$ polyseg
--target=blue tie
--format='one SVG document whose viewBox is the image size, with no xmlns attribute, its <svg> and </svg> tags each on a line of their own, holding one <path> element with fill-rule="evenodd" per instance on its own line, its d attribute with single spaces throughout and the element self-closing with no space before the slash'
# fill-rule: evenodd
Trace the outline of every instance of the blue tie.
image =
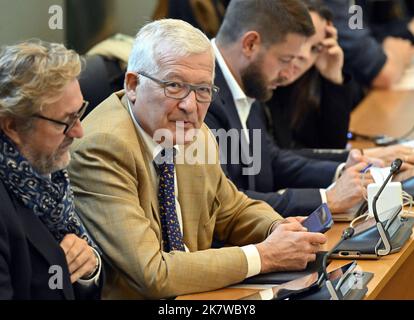
<svg viewBox="0 0 414 320">
<path fill-rule="evenodd" d="M 174 173 L 174 149 L 163 149 L 160 153 L 162 160 L 158 155 L 155 160 L 159 175 L 159 186 L 158 195 L 160 216 L 164 249 L 165 252 L 175 251 L 173 250 L 185 251 L 184 247 L 183 238 L 180 228 L 176 211 L 175 200 Z"/>
</svg>

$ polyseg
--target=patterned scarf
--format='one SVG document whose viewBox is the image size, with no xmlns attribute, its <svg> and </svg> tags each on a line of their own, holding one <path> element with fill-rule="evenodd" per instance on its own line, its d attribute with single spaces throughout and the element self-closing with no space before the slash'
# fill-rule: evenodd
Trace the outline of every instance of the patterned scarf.
<svg viewBox="0 0 414 320">
<path fill-rule="evenodd" d="M 70 185 L 68 174 L 66 170 L 62 170 L 52 173 L 50 178 L 38 174 L 28 161 L 27 159 L 22 156 L 11 141 L 4 133 L 0 131 L 0 178 L 10 193 L 14 195 L 23 205 L 31 210 L 42 222 L 48 229 L 59 243 L 66 234 L 73 233 L 87 241 L 87 243 L 99 252 L 100 251 L 87 232 L 85 228 L 75 211 L 73 194 Z"/>
</svg>

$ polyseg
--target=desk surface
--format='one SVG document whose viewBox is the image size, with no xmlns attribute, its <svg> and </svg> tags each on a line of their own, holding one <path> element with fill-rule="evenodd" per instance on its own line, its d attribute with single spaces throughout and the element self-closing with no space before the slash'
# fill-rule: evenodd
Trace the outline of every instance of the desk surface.
<svg viewBox="0 0 414 320">
<path fill-rule="evenodd" d="M 358 260 L 358 264 L 361 270 L 374 273 L 374 276 L 368 285 L 368 291 L 365 299 L 414 299 L 413 281 L 411 280 L 414 267 L 414 235 L 412 235 L 407 243 L 400 252 L 383 257 L 379 260 Z M 181 296 L 176 299 L 183 300 L 219 300 L 223 299 L 225 300 L 240 299 L 260 291 L 259 289 L 233 288 L 225 288 L 219 290 L 196 294 Z M 332 229 L 327 232 L 328 242 L 324 245 L 323 250 L 328 250 L 336 244 L 342 234 L 342 230 L 348 226 L 348 223 L 340 223 L 338 222 L 333 225 Z M 328 271 L 335 269 L 351 261 L 342 260 L 333 260 L 328 267 Z"/>
<path fill-rule="evenodd" d="M 385 134 L 394 137 L 398 137 L 408 132 L 414 126 L 414 91 L 383 91 L 378 90 L 370 93 L 351 114 L 350 131 L 371 135 Z M 374 146 L 366 142 L 361 142 L 357 141 L 352 143 L 354 147 L 359 147 Z M 413 138 L 414 134 L 409 137 Z"/>
<path fill-rule="evenodd" d="M 350 126 L 351 130 L 359 133 L 372 135 L 381 134 L 397 137 L 402 135 L 409 131 L 414 124 L 414 91 L 373 91 L 368 96 L 352 113 Z M 358 260 L 358 264 L 362 270 L 375 273 L 368 285 L 368 291 L 365 299 L 414 299 L 414 258 L 414 234 L 400 252 L 383 257 L 379 260 Z M 225 288 L 219 290 L 203 293 L 181 296 L 176 299 L 239 299 L 255 293 L 258 289 Z M 322 250 L 327 250 L 333 247 L 339 239 L 343 229 L 347 227 L 348 223 L 335 223 L 332 229 L 327 233 L 328 241 Z M 351 260 L 333 260 L 329 266 L 328 271 L 341 266 Z M 364 147 L 371 146 L 366 142 L 357 142 L 352 144 L 357 147 Z"/>
<path fill-rule="evenodd" d="M 411 235 L 410 239 L 400 252 L 382 257 L 378 260 L 358 260 L 359 267 L 364 271 L 368 271 L 374 273 L 374 277 L 369 283 L 366 299 L 391 298 L 393 294 L 400 295 L 400 293 L 394 292 L 382 292 L 386 288 L 392 286 L 394 290 L 403 290 L 405 286 L 398 285 L 396 289 L 391 281 L 391 280 L 399 276 L 400 270 L 401 267 L 406 264 L 413 266 L 413 256 L 412 254 L 414 250 L 414 235 Z M 332 248 L 339 239 L 343 230 L 349 225 L 346 223 L 336 223 L 332 229 L 327 232 L 328 242 L 325 247 L 325 250 Z M 333 260 L 329 266 L 328 271 L 336 268 L 352 260 Z M 413 294 L 408 292 L 401 295 L 399 298 L 412 298 Z M 407 291 L 414 291 L 412 287 L 407 287 Z M 411 277 L 411 272 L 405 276 Z"/>
</svg>

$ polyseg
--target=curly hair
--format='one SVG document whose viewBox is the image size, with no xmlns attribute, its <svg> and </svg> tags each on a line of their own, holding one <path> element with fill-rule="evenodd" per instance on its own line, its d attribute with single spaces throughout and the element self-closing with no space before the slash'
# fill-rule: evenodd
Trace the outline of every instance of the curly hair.
<svg viewBox="0 0 414 320">
<path fill-rule="evenodd" d="M 31 40 L 8 46 L 4 46 L 0 52 L 0 118 L 5 117 L 13 117 L 19 119 L 26 119 L 41 111 L 43 106 L 56 100 L 63 91 L 66 85 L 78 77 L 82 67 L 82 61 L 79 55 L 75 51 L 66 49 L 63 44 L 49 43 L 38 40 Z"/>
</svg>

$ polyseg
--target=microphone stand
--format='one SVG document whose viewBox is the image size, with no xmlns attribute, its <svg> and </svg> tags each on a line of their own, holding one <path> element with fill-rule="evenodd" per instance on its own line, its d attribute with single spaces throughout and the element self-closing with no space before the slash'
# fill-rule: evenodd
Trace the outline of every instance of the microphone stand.
<svg viewBox="0 0 414 320">
<path fill-rule="evenodd" d="M 325 279 L 325 284 L 332 298 L 332 300 L 340 300 L 338 294 L 329 278 L 327 271 L 327 261 L 331 254 L 341 245 L 344 240 L 351 238 L 354 233 L 355 230 L 351 227 L 347 227 L 343 232 L 341 238 L 338 242 L 331 250 L 326 253 L 323 259 L 322 263 L 322 267 L 323 275 Z"/>
<path fill-rule="evenodd" d="M 398 172 L 402 164 L 402 159 L 397 159 L 392 162 L 390 173 L 380 188 L 375 196 L 374 196 L 372 205 L 374 217 L 376 222 L 376 226 L 379 233 L 382 241 L 384 244 L 384 249 L 377 249 L 376 252 L 379 256 L 384 256 L 390 253 L 392 249 L 391 245 L 391 241 L 388 234 L 378 216 L 376 204 L 382 192 L 387 184 L 394 174 Z"/>
</svg>

